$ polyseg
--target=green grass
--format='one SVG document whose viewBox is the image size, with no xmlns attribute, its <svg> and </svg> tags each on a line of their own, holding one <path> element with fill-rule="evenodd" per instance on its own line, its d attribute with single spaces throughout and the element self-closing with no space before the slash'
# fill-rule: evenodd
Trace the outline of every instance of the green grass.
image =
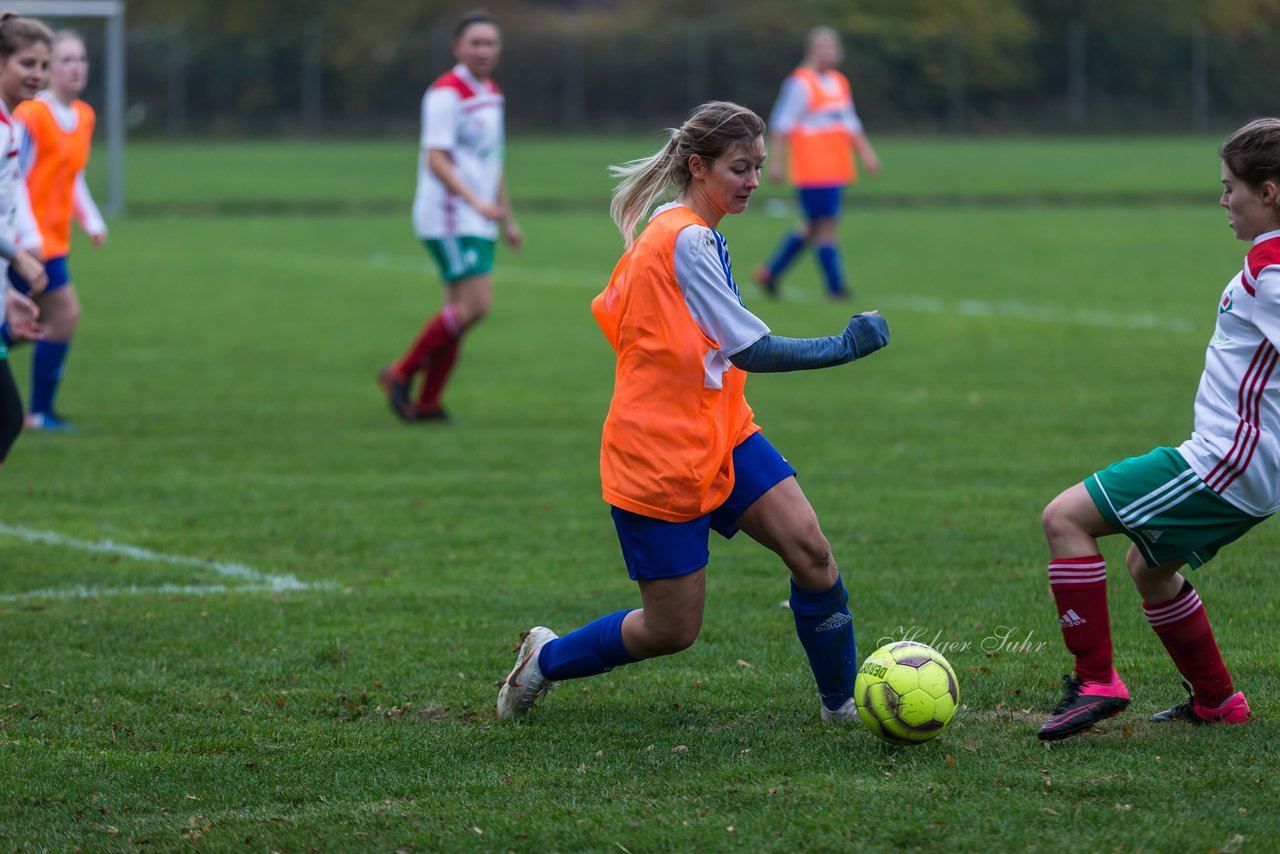
<svg viewBox="0 0 1280 854">
<path fill-rule="evenodd" d="M 965 199 L 1004 199 L 1009 205 L 1046 197 L 1155 195 L 1186 199 L 1201 193 L 1210 204 L 1219 191 L 1219 174 L 1213 153 L 1228 129 L 1219 135 L 1135 138 L 1080 138 L 956 139 L 876 138 L 875 143 L 884 163 L 883 174 L 861 180 L 853 196 L 854 203 L 906 199 L 930 205 Z M 416 143 L 411 138 L 374 141 L 286 142 L 131 142 L 127 150 L 126 170 L 129 203 L 142 207 L 253 203 L 409 206 L 416 174 Z M 579 205 L 607 198 L 612 184 L 606 166 L 649 154 L 664 138 L 655 135 L 579 138 L 540 137 L 517 139 L 508 151 L 510 192 L 517 204 Z M 101 183 L 105 157 L 91 161 L 91 183 Z M 785 188 L 768 183 L 761 189 L 768 196 L 788 195 Z"/>
<path fill-rule="evenodd" d="M 1180 698 L 1177 675 L 1147 625 L 1122 566 L 1124 542 L 1108 540 L 1117 661 L 1135 696 L 1133 710 L 1089 735 L 1047 747 L 1033 737 L 1068 665 L 1047 591 L 1039 511 L 1056 492 L 1114 459 L 1184 438 L 1218 292 L 1243 257 L 1218 209 L 1212 139 L 1155 144 L 1162 165 L 1141 169 L 1152 140 L 944 143 L 885 141 L 884 193 L 1024 193 L 1018 175 L 1039 191 L 1179 193 L 1204 189 L 1205 205 L 854 209 L 841 234 L 860 308 L 880 307 L 893 327 L 893 345 L 865 363 L 815 373 L 753 377 L 748 394 L 766 433 L 796 466 L 849 584 L 861 652 L 905 633 L 950 646 L 965 705 L 940 739 L 912 749 L 888 748 L 860 728 L 821 727 L 812 682 L 785 609 L 786 575 L 777 559 L 743 538 L 713 544 L 706 628 L 691 651 L 560 686 L 526 724 L 495 725 L 490 706 L 519 631 L 537 622 L 564 631 L 636 601 L 597 485 L 598 430 L 610 396 L 612 358 L 588 311 L 621 246 L 604 210 L 603 141 L 512 146 L 514 197 L 602 201 L 595 210 L 525 210 L 526 252 L 499 255 L 495 311 L 469 339 L 449 395 L 452 427 L 403 426 L 392 419 L 372 380 L 438 304 L 437 282 L 403 215 L 127 218 L 114 222 L 106 249 L 77 246 L 72 262 L 86 310 L 61 396 L 75 435 L 24 434 L 0 476 L 0 849 L 156 849 L 687 850 L 1268 850 L 1280 833 L 1270 756 L 1280 704 L 1272 634 L 1277 529 L 1263 525 L 1195 575 L 1226 657 L 1258 720 L 1242 729 L 1155 728 L 1144 716 Z M 131 199 L 165 204 L 188 200 L 409 199 L 412 161 L 398 144 L 137 147 L 131 151 Z M 826 303 L 807 259 L 772 303 L 744 285 L 746 301 L 781 335 L 829 334 L 842 326 L 848 307 Z M 788 224 L 758 208 L 723 224 L 743 280 Z M 237 564 L 307 586 L 283 591 L 230 574 Z M 19 350 L 12 363 L 24 387 L 29 355 Z M 353 155 L 368 173 L 338 174 Z M 227 179 L 197 183 L 212 163 Z M 322 181 L 302 164 L 330 164 Z"/>
</svg>

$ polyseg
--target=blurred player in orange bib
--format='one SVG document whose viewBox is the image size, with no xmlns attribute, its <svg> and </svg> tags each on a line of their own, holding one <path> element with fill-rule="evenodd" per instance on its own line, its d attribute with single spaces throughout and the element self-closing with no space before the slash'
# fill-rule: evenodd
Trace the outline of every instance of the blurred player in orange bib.
<svg viewBox="0 0 1280 854">
<path fill-rule="evenodd" d="M 73 425 L 55 413 L 54 404 L 70 346 L 82 310 L 68 267 L 73 217 L 97 247 L 106 243 L 107 227 L 89 191 L 83 175 L 90 153 L 95 122 L 94 110 L 78 97 L 88 81 L 88 59 L 83 41 L 76 33 L 62 31 L 53 36 L 48 89 L 20 105 L 14 112 L 27 132 L 22 157 L 32 211 L 39 229 L 48 283 L 42 291 L 33 294 L 30 285 L 17 271 L 10 269 L 10 280 L 17 289 L 32 296 L 40 308 L 45 337 L 35 343 L 32 365 L 30 410 L 25 422 L 28 428 L 67 432 Z"/>
<path fill-rule="evenodd" d="M 786 79 L 770 119 L 770 146 L 776 159 L 771 160 L 767 176 L 774 181 L 782 181 L 784 151 L 788 178 L 796 191 L 806 222 L 787 234 L 769 262 L 756 269 L 755 279 L 771 297 L 777 295 L 782 274 L 806 246 L 812 246 L 823 275 L 828 296 L 836 300 L 849 298 L 837 245 L 837 231 L 844 189 L 857 179 L 855 151 L 871 174 L 879 172 L 880 164 L 855 110 L 848 79 L 836 68 L 844 56 L 838 35 L 829 27 L 817 27 L 808 34 L 805 62 Z"/>
</svg>

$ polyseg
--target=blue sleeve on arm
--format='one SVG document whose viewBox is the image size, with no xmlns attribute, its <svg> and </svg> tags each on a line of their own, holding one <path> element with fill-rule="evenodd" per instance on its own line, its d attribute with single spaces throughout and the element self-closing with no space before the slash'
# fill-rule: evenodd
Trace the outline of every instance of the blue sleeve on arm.
<svg viewBox="0 0 1280 854">
<path fill-rule="evenodd" d="M 843 364 L 868 355 L 887 345 L 890 331 L 884 318 L 877 314 L 861 314 L 851 318 L 847 327 L 840 335 L 825 337 L 797 339 L 771 335 L 764 336 L 748 347 L 729 358 L 736 367 L 749 372 L 781 372 L 828 367 Z"/>
</svg>

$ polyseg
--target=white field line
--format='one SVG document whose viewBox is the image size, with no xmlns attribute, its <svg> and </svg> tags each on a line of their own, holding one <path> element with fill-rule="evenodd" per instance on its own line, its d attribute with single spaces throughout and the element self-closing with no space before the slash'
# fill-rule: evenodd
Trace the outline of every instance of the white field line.
<svg viewBox="0 0 1280 854">
<path fill-rule="evenodd" d="M 15 601 L 34 598 L 84 598 L 97 596 L 148 593 L 196 594 L 214 592 L 253 591 L 281 592 L 333 587 L 333 582 L 308 583 L 290 574 L 268 574 L 241 563 L 229 563 L 162 553 L 110 540 L 88 541 L 69 538 L 55 532 L 43 531 L 0 523 L 0 535 L 98 554 L 113 554 L 140 561 L 186 567 L 213 572 L 240 584 L 181 585 L 165 584 L 146 587 L 134 585 L 122 587 L 73 587 L 32 591 L 0 595 L 0 601 Z"/>
<path fill-rule="evenodd" d="M 105 598 L 110 596 L 150 594 L 199 596 L 220 593 L 259 592 L 275 592 L 274 588 L 261 584 L 230 586 L 219 584 L 193 585 L 163 584 L 151 586 L 132 585 L 125 587 L 106 587 L 77 585 L 63 588 L 47 588 L 0 595 L 0 602 L 14 602 L 32 600 Z"/>
<path fill-rule="evenodd" d="M 1175 332 L 1209 331 L 1209 327 L 1183 317 L 1164 316 L 1147 312 L 1120 312 L 1005 299 L 993 300 L 958 298 L 949 299 L 911 294 L 878 295 L 872 308 L 934 314 L 948 314 L 979 318 L 1002 318 L 1105 328 Z M 538 285 L 564 285 L 602 290 L 608 281 L 609 271 L 562 270 L 504 265 L 499 270 L 498 277 L 507 276 Z M 435 275 L 424 257 L 376 253 L 369 256 L 367 263 L 373 269 L 423 272 L 427 276 Z M 827 300 L 814 288 L 783 290 L 782 301 L 798 303 L 819 303 Z"/>
</svg>

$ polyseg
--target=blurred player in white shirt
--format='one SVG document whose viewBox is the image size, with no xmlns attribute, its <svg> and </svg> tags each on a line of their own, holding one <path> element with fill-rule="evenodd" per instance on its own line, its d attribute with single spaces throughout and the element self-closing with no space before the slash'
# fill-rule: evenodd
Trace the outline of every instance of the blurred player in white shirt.
<svg viewBox="0 0 1280 854">
<path fill-rule="evenodd" d="M 31 300 L 7 287 L 7 269 L 11 265 L 31 283 L 34 293 L 43 289 L 47 281 L 39 253 L 39 232 L 35 230 L 18 155 L 21 132 L 11 113 L 20 103 L 34 96 L 43 84 L 47 73 L 53 35 L 50 30 L 38 21 L 3 11 L 0 15 L 0 289 L 4 290 L 5 319 L 13 333 L 32 338 L 40 336 L 36 323 L 39 311 Z M 0 341 L 0 464 L 21 431 L 23 423 L 22 405 L 9 367 L 5 345 Z"/>
<path fill-rule="evenodd" d="M 413 211 L 415 232 L 439 267 L 446 290 L 445 305 L 427 324 L 400 360 L 380 372 L 378 379 L 396 416 L 408 422 L 449 420 L 442 403 L 442 392 L 456 361 L 463 335 L 488 312 L 492 301 L 492 268 L 495 244 L 499 233 L 510 248 L 519 250 L 523 237 L 511 211 L 503 174 L 505 98 L 491 77 L 500 57 L 501 41 L 498 25 L 488 13 L 474 12 L 463 17 L 454 29 L 453 52 L 459 63 L 432 83 L 423 98 L 421 152 Z M 420 373 L 423 379 L 415 400 L 411 399 L 414 380 Z"/>
</svg>

